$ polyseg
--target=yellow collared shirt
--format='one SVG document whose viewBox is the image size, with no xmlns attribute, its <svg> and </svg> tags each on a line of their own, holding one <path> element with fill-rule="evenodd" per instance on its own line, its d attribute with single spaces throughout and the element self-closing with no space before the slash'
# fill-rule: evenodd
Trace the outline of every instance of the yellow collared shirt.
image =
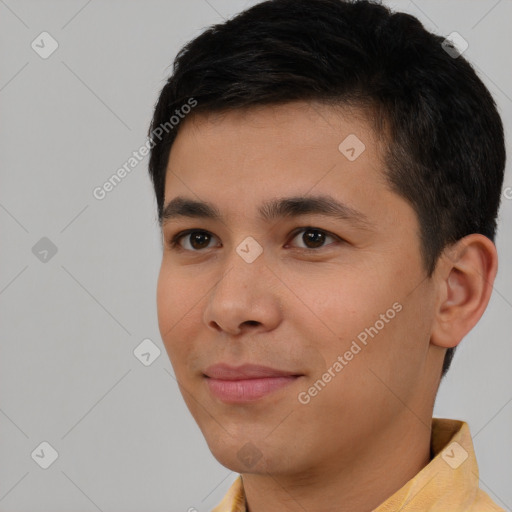
<svg viewBox="0 0 512 512">
<path fill-rule="evenodd" d="M 466 422 L 449 419 L 433 418 L 431 444 L 433 457 L 429 464 L 372 512 L 464 512 L 505 512 L 503 508 L 496 505 L 484 491 L 479 488 L 479 473 L 469 428 Z M 211 512 L 247 512 L 242 476 L 239 476 L 232 485 L 219 505 Z"/>
</svg>

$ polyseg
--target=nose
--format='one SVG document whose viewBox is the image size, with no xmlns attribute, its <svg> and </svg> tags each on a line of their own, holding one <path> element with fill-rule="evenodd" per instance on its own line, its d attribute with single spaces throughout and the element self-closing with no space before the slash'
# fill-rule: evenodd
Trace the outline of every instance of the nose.
<svg viewBox="0 0 512 512">
<path fill-rule="evenodd" d="M 262 255 L 256 260 L 251 263 L 245 262 L 235 251 L 224 268 L 224 272 L 210 292 L 203 316 L 203 321 L 209 328 L 234 336 L 239 335 L 245 332 L 268 331 L 275 329 L 282 320 L 282 312 L 281 299 L 279 292 L 278 280 L 272 271 L 268 268 Z"/>
</svg>

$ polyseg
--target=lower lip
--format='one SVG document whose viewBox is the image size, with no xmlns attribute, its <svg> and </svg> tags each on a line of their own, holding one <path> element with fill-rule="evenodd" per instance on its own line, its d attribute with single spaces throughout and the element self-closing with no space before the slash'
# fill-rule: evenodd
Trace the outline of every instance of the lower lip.
<svg viewBox="0 0 512 512">
<path fill-rule="evenodd" d="M 211 393 L 220 400 L 227 403 L 241 403 L 254 401 L 260 399 L 269 394 L 290 384 L 296 380 L 299 376 L 283 376 L 281 377 L 275 377 L 259 378 L 240 380 L 225 380 L 210 378 L 206 379 Z"/>
</svg>

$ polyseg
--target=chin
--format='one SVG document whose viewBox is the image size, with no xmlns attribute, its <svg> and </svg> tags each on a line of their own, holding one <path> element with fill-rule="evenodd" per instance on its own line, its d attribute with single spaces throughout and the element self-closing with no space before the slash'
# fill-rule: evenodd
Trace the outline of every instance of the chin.
<svg viewBox="0 0 512 512">
<path fill-rule="evenodd" d="M 249 438 L 245 439 L 230 438 L 226 439 L 229 435 L 224 433 L 224 439 L 211 440 L 206 437 L 207 444 L 212 454 L 219 463 L 225 467 L 237 473 L 258 473 L 265 474 L 270 470 L 267 459 L 264 452 L 268 451 L 267 447 L 260 447 L 257 442 L 252 442 Z"/>
<path fill-rule="evenodd" d="M 252 441 L 248 437 L 243 439 L 223 439 L 222 442 L 211 442 L 207 439 L 208 445 L 212 454 L 219 463 L 232 471 L 239 473 L 268 475 L 269 473 L 275 475 L 290 473 L 291 468 L 296 469 L 297 461 L 292 460 L 289 453 L 287 455 L 285 447 L 277 448 L 262 441 Z"/>
</svg>

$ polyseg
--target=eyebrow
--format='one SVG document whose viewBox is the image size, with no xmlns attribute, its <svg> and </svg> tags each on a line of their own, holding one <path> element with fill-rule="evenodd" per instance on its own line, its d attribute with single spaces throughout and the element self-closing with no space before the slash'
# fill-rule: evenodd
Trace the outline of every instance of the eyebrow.
<svg viewBox="0 0 512 512">
<path fill-rule="evenodd" d="M 370 229 L 372 225 L 365 214 L 343 203 L 328 195 L 318 195 L 316 196 L 298 196 L 273 199 L 265 202 L 260 206 L 258 211 L 260 219 L 268 222 L 282 218 L 292 218 L 308 214 L 316 214 L 331 217 L 340 220 L 348 221 L 363 229 Z M 216 206 L 210 203 L 191 199 L 182 196 L 178 196 L 167 203 L 163 210 L 160 220 L 161 226 L 171 219 L 184 218 L 195 218 L 208 219 L 216 221 L 223 221 L 222 215 Z"/>
</svg>

